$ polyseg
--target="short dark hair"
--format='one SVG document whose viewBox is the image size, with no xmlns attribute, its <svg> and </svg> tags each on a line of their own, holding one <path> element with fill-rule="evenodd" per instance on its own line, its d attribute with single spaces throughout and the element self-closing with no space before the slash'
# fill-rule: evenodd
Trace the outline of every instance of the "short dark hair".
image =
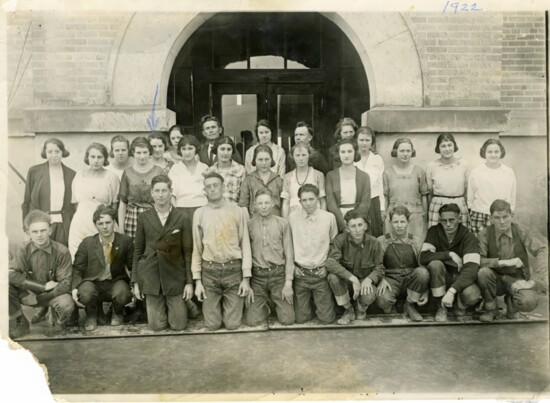
<svg viewBox="0 0 550 403">
<path fill-rule="evenodd" d="M 348 117 L 344 117 L 336 124 L 335 129 L 334 136 L 335 142 L 339 142 L 342 138 L 341 135 L 341 131 L 343 126 L 352 126 L 355 133 L 353 137 L 355 138 L 359 127 L 355 121 L 352 118 Z"/>
<path fill-rule="evenodd" d="M 411 146 L 412 152 L 411 157 L 416 157 L 416 151 L 414 148 L 412 141 L 408 138 L 398 138 L 394 143 L 393 148 L 392 146 L 391 156 L 393 157 L 397 157 L 397 151 L 400 145 L 403 144 L 410 144 Z"/>
<path fill-rule="evenodd" d="M 130 149 L 130 155 L 134 156 L 133 155 L 137 147 L 143 148 L 147 148 L 149 151 L 150 155 L 152 155 L 154 150 L 147 138 L 143 137 L 137 137 L 131 142 Z"/>
<path fill-rule="evenodd" d="M 260 188 L 254 195 L 255 199 L 256 199 L 260 196 L 264 195 L 268 195 L 269 197 L 273 199 L 273 192 L 268 188 Z"/>
<path fill-rule="evenodd" d="M 154 139 L 158 139 L 161 140 L 164 145 L 165 150 L 168 149 L 168 141 L 166 137 L 165 133 L 158 131 L 154 131 L 149 134 L 148 139 L 149 142 Z"/>
<path fill-rule="evenodd" d="M 486 149 L 487 149 L 489 145 L 495 144 L 499 146 L 501 153 L 500 159 L 501 157 L 501 159 L 505 157 L 506 153 L 506 151 L 500 139 L 496 139 L 493 138 L 486 140 L 480 149 L 480 154 L 481 158 L 486 158 Z"/>
<path fill-rule="evenodd" d="M 116 220 L 117 216 L 117 211 L 113 208 L 112 207 L 101 204 L 96 209 L 93 214 L 93 223 L 96 224 L 100 219 L 102 215 L 108 215 L 114 220 Z"/>
<path fill-rule="evenodd" d="M 43 211 L 39 210 L 32 210 L 25 216 L 24 223 L 24 227 L 27 231 L 28 230 L 31 224 L 39 222 L 45 222 L 49 224 L 47 225 L 51 225 L 51 218 L 49 214 Z"/>
<path fill-rule="evenodd" d="M 105 145 L 104 145 L 100 143 L 94 142 L 87 147 L 85 154 L 84 161 L 86 165 L 89 165 L 89 154 L 92 149 L 94 149 L 100 151 L 104 158 L 104 161 L 103 166 L 108 166 L 109 164 L 109 153 Z"/>
<path fill-rule="evenodd" d="M 184 135 L 184 130 L 183 126 L 179 125 L 180 124 L 176 124 L 172 126 L 171 126 L 168 131 L 168 135 L 170 135 L 172 131 L 177 130 L 183 135 Z"/>
<path fill-rule="evenodd" d="M 304 193 L 309 192 L 314 193 L 317 198 L 318 198 L 320 193 L 318 187 L 312 184 L 307 183 L 305 184 L 299 188 L 298 193 L 298 197 L 301 198 L 301 195 Z"/>
<path fill-rule="evenodd" d="M 511 204 L 504 200 L 500 199 L 495 199 L 490 206 L 490 214 L 492 215 L 494 212 L 499 211 L 506 211 L 511 214 L 512 214 Z"/>
<path fill-rule="evenodd" d="M 389 215 L 390 221 L 392 220 L 394 215 L 402 215 L 406 217 L 407 221 L 409 220 L 410 216 L 410 211 L 404 206 L 396 206 L 389 211 Z"/>
<path fill-rule="evenodd" d="M 130 152 L 130 143 L 128 139 L 121 135 L 116 135 L 111 139 L 110 144 L 109 156 L 112 157 L 114 157 L 113 150 L 113 144 L 119 142 L 121 142 L 126 143 L 128 151 L 129 154 Z"/>
<path fill-rule="evenodd" d="M 236 151 L 236 150 L 234 142 L 230 137 L 224 135 L 219 137 L 215 140 L 214 146 L 212 148 L 212 153 L 213 155 L 217 155 L 217 150 L 220 145 L 227 144 L 231 145 L 232 149 L 232 153 L 233 155 Z"/>
<path fill-rule="evenodd" d="M 454 145 L 454 152 L 458 151 L 458 147 L 455 139 L 452 133 L 443 133 L 438 136 L 438 137 L 436 141 L 435 152 L 439 154 L 440 153 L 439 148 L 441 143 L 445 141 L 451 141 Z"/>
<path fill-rule="evenodd" d="M 337 161 L 341 162 L 340 160 L 339 153 L 340 147 L 343 145 L 348 144 L 352 145 L 352 146 L 354 150 L 354 162 L 357 162 L 361 160 L 361 156 L 359 153 L 358 146 L 354 138 L 349 138 L 347 139 L 343 139 L 338 142 L 335 146 L 336 153 L 335 158 Z"/>
<path fill-rule="evenodd" d="M 53 144 L 55 145 L 61 150 L 62 154 L 62 158 L 68 157 L 71 153 L 66 149 L 64 144 L 60 139 L 56 138 L 48 138 L 44 143 L 40 156 L 45 159 L 47 158 L 46 153 L 46 148 L 48 144 Z"/>
<path fill-rule="evenodd" d="M 314 132 L 312 126 L 307 123 L 304 121 L 300 121 L 296 124 L 296 128 L 305 127 L 307 128 L 308 132 L 312 137 L 314 136 Z"/>
<path fill-rule="evenodd" d="M 267 128 L 272 132 L 273 132 L 272 128 L 268 120 L 264 119 L 262 119 L 258 121 L 255 126 L 255 130 L 256 136 L 258 133 L 258 128 L 261 126 L 263 126 Z"/>
<path fill-rule="evenodd" d="M 366 214 L 365 213 L 362 209 L 353 209 L 348 211 L 347 211 L 345 215 L 344 216 L 344 220 L 347 224 L 350 220 L 354 219 L 358 219 L 360 218 L 364 220 L 368 227 L 369 221 Z"/>
<path fill-rule="evenodd" d="M 170 178 L 166 175 L 163 174 L 159 175 L 158 175 L 152 178 L 151 183 L 151 191 L 157 183 L 166 183 L 171 190 L 172 188 L 172 182 Z"/>
<path fill-rule="evenodd" d="M 442 205 L 439 209 L 439 215 L 441 215 L 446 212 L 453 212 L 457 214 L 458 215 L 462 214 L 461 213 L 459 206 L 455 203 L 450 203 Z"/>
<path fill-rule="evenodd" d="M 177 148 L 177 154 L 181 156 L 181 148 L 187 145 L 193 146 L 195 148 L 195 152 L 197 153 L 199 149 L 200 145 L 198 140 L 195 136 L 189 135 L 183 135 L 181 139 L 178 141 Z"/>
<path fill-rule="evenodd" d="M 375 153 L 378 153 L 377 149 L 376 136 L 375 131 L 370 128 L 366 126 L 361 126 L 357 131 L 355 136 L 356 140 L 357 140 L 360 134 L 366 134 L 371 136 L 372 142 L 371 147 L 371 151 Z"/>
<path fill-rule="evenodd" d="M 251 161 L 252 166 L 256 166 L 256 159 L 257 155 L 261 152 L 268 152 L 271 158 L 271 167 L 275 166 L 275 163 L 272 150 L 268 145 L 264 144 L 258 144 L 254 150 L 252 162 Z"/>
<path fill-rule="evenodd" d="M 211 171 L 204 174 L 203 173 L 204 180 L 203 178 L 203 182 L 207 180 L 208 179 L 215 178 L 219 179 L 222 183 L 224 183 L 224 179 L 222 175 L 216 172 L 212 171 Z"/>
<path fill-rule="evenodd" d="M 202 117 L 201 116 L 200 122 L 201 132 L 204 128 L 204 124 L 209 121 L 212 121 L 217 123 L 217 124 L 220 128 L 222 127 L 221 124 L 220 120 L 216 117 L 212 115 L 206 115 Z"/>
</svg>

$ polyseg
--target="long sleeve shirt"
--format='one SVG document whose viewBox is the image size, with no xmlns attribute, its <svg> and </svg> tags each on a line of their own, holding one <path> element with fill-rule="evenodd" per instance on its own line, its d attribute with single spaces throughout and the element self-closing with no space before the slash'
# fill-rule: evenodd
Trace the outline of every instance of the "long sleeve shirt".
<svg viewBox="0 0 550 403">
<path fill-rule="evenodd" d="M 516 197 L 516 180 L 514 171 L 505 165 L 502 165 L 495 169 L 489 168 L 485 163 L 471 170 L 468 181 L 467 198 L 468 207 L 473 211 L 485 214 L 490 214 L 490 206 L 493 201 L 497 199 L 502 199 L 510 203 L 512 211 L 515 211 Z"/>
<path fill-rule="evenodd" d="M 309 215 L 304 211 L 297 210 L 289 215 L 288 219 L 292 232 L 292 237 L 294 249 L 294 260 L 298 265 L 307 269 L 313 269 L 325 266 L 328 255 L 331 241 L 337 236 L 338 232 L 336 220 L 333 214 L 318 208 L 313 214 Z"/>
<path fill-rule="evenodd" d="M 72 271 L 71 256 L 67 247 L 55 241 L 50 241 L 49 245 L 43 248 L 38 248 L 34 243 L 29 242 L 22 247 L 18 253 L 15 259 L 10 262 L 9 273 L 9 282 L 17 287 L 23 287 L 25 280 L 31 280 L 45 285 L 49 281 L 54 281 L 58 283 L 55 288 L 46 292 L 47 299 L 52 299 L 62 294 L 69 293 L 71 289 Z"/>
<path fill-rule="evenodd" d="M 335 238 L 330 250 L 326 265 L 327 271 L 347 280 L 354 276 L 361 280 L 367 277 L 371 279 L 373 284 L 377 284 L 384 276 L 383 255 L 382 248 L 375 238 L 366 233 L 361 244 L 356 244 L 351 236 L 347 233 L 342 233 Z"/>
<path fill-rule="evenodd" d="M 420 263 L 425 266 L 435 260 L 439 260 L 450 266 L 454 264 L 450 256 L 450 252 L 455 252 L 463 261 L 463 266 L 454 282 L 451 286 L 458 292 L 472 284 L 477 280 L 477 273 L 479 269 L 480 261 L 479 247 L 477 238 L 461 224 L 458 224 L 458 228 L 453 240 L 450 244 L 442 225 L 438 224 L 429 228 L 420 256 Z"/>
<path fill-rule="evenodd" d="M 250 242 L 248 230 L 248 220 L 246 212 L 240 207 L 233 203 L 224 200 L 219 206 L 206 205 L 196 210 L 193 219 L 193 249 L 191 269 L 194 281 L 201 278 L 202 265 L 203 261 L 222 263 L 242 258 L 242 266 L 243 278 L 251 277 L 251 271 L 252 263 Z"/>
<path fill-rule="evenodd" d="M 248 223 L 252 254 L 252 263 L 254 267 L 268 268 L 274 265 L 285 265 L 285 280 L 293 280 L 294 270 L 294 256 L 290 226 L 286 220 L 280 217 L 272 215 L 266 218 L 262 217 L 258 215 L 252 218 Z"/>
<path fill-rule="evenodd" d="M 481 266 L 492 268 L 497 272 L 503 274 L 508 274 L 508 268 L 499 266 L 499 260 L 505 260 L 512 259 L 517 257 L 514 251 L 514 242 L 511 227 L 508 231 L 500 232 L 495 228 L 496 243 L 498 250 L 498 257 L 489 256 L 489 243 L 487 229 L 482 230 L 478 235 L 481 260 Z M 546 243 L 536 237 L 535 238 L 531 232 L 525 231 L 521 226 L 516 226 L 519 235 L 519 239 L 527 251 L 535 257 L 534 265 L 530 265 L 534 272 L 541 274 L 545 274 L 547 267 L 548 248 Z"/>
</svg>

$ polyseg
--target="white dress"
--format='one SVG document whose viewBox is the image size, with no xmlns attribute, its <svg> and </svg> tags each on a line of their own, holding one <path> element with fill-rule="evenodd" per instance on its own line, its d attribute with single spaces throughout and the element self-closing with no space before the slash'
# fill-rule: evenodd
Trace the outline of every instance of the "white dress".
<svg viewBox="0 0 550 403">
<path fill-rule="evenodd" d="M 69 250 L 73 259 L 80 243 L 85 238 L 97 233 L 93 220 L 93 213 L 100 204 L 111 205 L 118 200 L 120 181 L 117 175 L 111 171 L 105 170 L 104 176 L 100 177 L 92 176 L 88 176 L 89 169 L 77 172 L 72 184 L 72 203 L 78 203 L 76 211 L 71 222 L 69 233 L 68 244 Z"/>
</svg>

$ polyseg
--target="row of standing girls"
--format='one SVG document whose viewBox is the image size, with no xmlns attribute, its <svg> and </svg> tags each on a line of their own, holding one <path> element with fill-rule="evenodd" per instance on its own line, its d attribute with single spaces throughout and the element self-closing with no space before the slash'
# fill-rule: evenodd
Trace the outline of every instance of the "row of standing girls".
<svg viewBox="0 0 550 403">
<path fill-rule="evenodd" d="M 184 135 L 182 127 L 172 126 L 167 136 L 161 132 L 152 132 L 148 138 L 139 137 L 130 142 L 122 136 L 112 138 L 109 151 L 104 144 L 91 143 L 86 150 L 84 161 L 88 167 L 76 172 L 61 163 L 70 153 L 59 139 L 47 139 L 41 154 L 48 162 L 31 167 L 28 174 L 23 205 L 23 218 L 33 208 L 49 212 L 53 223 L 52 239 L 68 245 L 73 258 L 81 239 L 96 232 L 91 216 L 99 204 L 110 205 L 118 209 L 119 232 L 135 237 L 138 215 L 153 206 L 150 190 L 151 179 L 158 174 L 168 174 L 173 183 L 173 204 L 193 211 L 207 203 L 204 191 L 203 176 L 206 172 L 217 172 L 224 177 L 224 196 L 254 214 L 254 194 L 265 187 L 278 196 L 273 213 L 286 217 L 300 207 L 298 189 L 308 182 L 320 190 L 320 207 L 335 214 L 340 233 L 345 227 L 344 214 L 354 208 L 362 209 L 368 214 L 371 235 L 378 236 L 390 231 L 385 213 L 397 205 L 406 206 L 411 213 L 409 231 L 423 239 L 429 226 L 437 224 L 439 206 L 449 203 L 460 205 L 462 222 L 476 233 L 489 224 L 489 205 L 496 199 L 504 199 L 515 207 L 515 178 L 513 170 L 500 163 L 506 151 L 499 139 L 488 139 L 481 148 L 480 155 L 486 162 L 470 171 L 464 159 L 455 156 L 458 146 L 452 134 L 442 134 L 437 138 L 435 150 L 441 157 L 422 168 L 411 161 L 417 155 L 412 142 L 409 138 L 397 139 L 391 152 L 395 164 L 387 168 L 376 148 L 376 134 L 367 127 L 358 127 L 352 119 L 344 118 L 337 124 L 331 162 L 335 168 L 327 173 L 330 165 L 322 154 L 311 147 L 314 131 L 306 122 L 298 122 L 294 132 L 295 145 L 287 159 L 283 148 L 273 143 L 270 123 L 262 119 L 255 127 L 258 143 L 247 150 L 244 156 L 239 156 L 232 138 L 224 135 L 219 119 L 207 115 L 201 121 L 201 131 L 207 141 L 201 145 L 193 135 Z"/>
</svg>

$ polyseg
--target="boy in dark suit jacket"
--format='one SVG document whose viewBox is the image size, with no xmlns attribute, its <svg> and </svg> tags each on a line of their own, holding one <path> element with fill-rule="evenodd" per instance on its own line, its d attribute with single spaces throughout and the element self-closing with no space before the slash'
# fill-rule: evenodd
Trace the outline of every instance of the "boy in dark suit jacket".
<svg viewBox="0 0 550 403">
<path fill-rule="evenodd" d="M 129 236 L 114 232 L 114 227 L 116 212 L 112 207 L 101 205 L 93 213 L 93 221 L 99 233 L 85 238 L 78 247 L 73 265 L 72 290 L 72 296 L 77 306 L 85 308 L 86 312 L 85 329 L 91 332 L 97 328 L 97 311 L 103 301 L 112 301 L 113 311 L 111 322 L 112 326 L 123 324 L 123 307 L 131 301 L 131 295 L 129 284 L 129 274 L 132 269 L 133 249 L 133 241 Z"/>
<path fill-rule="evenodd" d="M 191 271 L 192 239 L 191 219 L 186 210 L 172 206 L 171 202 L 172 190 L 172 181 L 165 175 L 158 175 L 151 180 L 151 191 L 155 207 L 139 215 L 135 242 L 132 277 L 133 291 L 136 298 L 142 300 L 145 296 L 149 327 L 154 331 L 162 330 L 169 326 L 175 330 L 183 330 L 187 325 L 187 307 L 186 302 L 192 298 L 194 292 Z"/>
</svg>

